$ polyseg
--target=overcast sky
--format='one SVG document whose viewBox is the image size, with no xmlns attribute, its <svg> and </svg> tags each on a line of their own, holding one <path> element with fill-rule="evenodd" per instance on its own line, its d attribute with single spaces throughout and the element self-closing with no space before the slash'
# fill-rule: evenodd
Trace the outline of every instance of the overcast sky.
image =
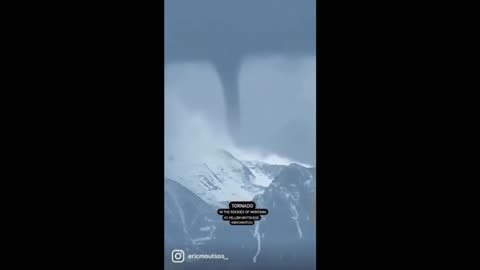
<svg viewBox="0 0 480 270">
<path fill-rule="evenodd" d="M 283 160 L 289 160 L 315 165 L 315 115 L 316 108 L 315 99 L 315 53 L 316 41 L 315 10 L 316 0 L 248 0 L 236 1 L 214 0 L 166 0 L 165 5 L 165 131 L 165 145 L 167 152 L 176 153 L 183 152 L 194 155 L 213 147 L 221 147 L 236 152 L 244 158 L 257 158 Z M 228 74 L 228 67 L 240 67 L 239 78 L 239 93 L 240 129 L 230 137 L 226 123 L 225 94 L 232 91 L 223 91 L 218 71 Z"/>
</svg>

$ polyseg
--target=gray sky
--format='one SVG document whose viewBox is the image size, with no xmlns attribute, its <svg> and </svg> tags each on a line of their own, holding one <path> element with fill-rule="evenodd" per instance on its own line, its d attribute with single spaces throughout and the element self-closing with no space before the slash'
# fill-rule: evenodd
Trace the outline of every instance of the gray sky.
<svg viewBox="0 0 480 270">
<path fill-rule="evenodd" d="M 244 0 L 240 1 L 218 0 L 166 0 L 165 5 L 165 136 L 165 145 L 167 152 L 183 152 L 193 155 L 212 147 L 220 147 L 234 149 L 245 158 L 262 156 L 265 160 L 268 155 L 280 156 L 303 163 L 315 164 L 315 34 L 315 0 Z M 231 136 L 228 131 L 226 106 L 232 111 L 232 107 L 239 107 L 240 129 Z M 238 87 L 229 89 L 221 83 L 234 70 Z M 227 105 L 224 96 L 232 96 L 238 90 L 238 106 Z"/>
</svg>

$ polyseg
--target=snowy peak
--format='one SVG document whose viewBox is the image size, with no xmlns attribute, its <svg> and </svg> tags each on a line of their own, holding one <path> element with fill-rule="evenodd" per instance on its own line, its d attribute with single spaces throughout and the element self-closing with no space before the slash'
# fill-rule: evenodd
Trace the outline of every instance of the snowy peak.
<svg viewBox="0 0 480 270">
<path fill-rule="evenodd" d="M 170 178 L 188 189 L 211 205 L 222 207 L 231 201 L 248 201 L 261 194 L 273 186 L 281 185 L 285 188 L 304 185 L 309 187 L 310 190 L 314 190 L 312 169 L 293 163 L 289 165 L 279 165 L 256 161 L 241 161 L 228 152 L 222 149 L 217 149 L 188 158 L 177 156 L 172 156 L 166 161 L 165 168 L 166 173 L 165 177 Z"/>
<path fill-rule="evenodd" d="M 174 157 L 168 160 L 165 165 L 166 176 L 184 186 L 211 205 L 222 206 L 226 203 L 233 200 L 251 200 L 254 196 L 263 192 L 263 187 L 256 184 L 256 176 L 240 161 L 228 152 L 223 150 L 215 150 L 198 157 L 194 160 L 183 158 Z"/>
</svg>

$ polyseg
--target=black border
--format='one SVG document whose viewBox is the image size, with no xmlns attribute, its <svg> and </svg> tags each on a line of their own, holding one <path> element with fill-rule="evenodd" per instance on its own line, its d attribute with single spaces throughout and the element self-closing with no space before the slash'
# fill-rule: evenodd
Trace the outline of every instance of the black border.
<svg viewBox="0 0 480 270">
<path fill-rule="evenodd" d="M 41 40 L 54 47 L 46 61 L 54 66 L 54 70 L 46 72 L 55 87 L 55 96 L 59 97 L 54 115 L 54 122 L 48 134 L 56 134 L 55 141 L 62 153 L 55 164 L 53 171 L 66 171 L 57 179 L 58 194 L 62 194 L 55 204 L 56 213 L 48 224 L 60 224 L 42 243 L 53 247 L 45 248 L 46 265 L 75 266 L 114 269 L 163 269 L 164 229 L 163 214 L 164 210 L 163 159 L 164 110 L 163 33 L 163 3 L 159 2 L 152 5 L 117 4 L 75 7 L 67 17 L 55 21 L 52 35 Z M 41 177 L 50 179 L 56 173 Z"/>
</svg>

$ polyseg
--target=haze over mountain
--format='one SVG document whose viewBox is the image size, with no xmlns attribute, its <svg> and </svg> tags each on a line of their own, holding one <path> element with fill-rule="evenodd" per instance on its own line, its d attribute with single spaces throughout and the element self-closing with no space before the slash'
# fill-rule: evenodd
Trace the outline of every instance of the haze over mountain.
<svg viewBox="0 0 480 270">
<path fill-rule="evenodd" d="M 207 64 L 195 63 L 172 65 L 168 66 L 165 71 L 165 117 L 166 147 L 171 148 L 175 146 L 184 148 L 189 147 L 196 149 L 191 152 L 199 152 L 201 147 L 206 144 L 216 144 L 213 148 L 223 148 L 232 152 L 232 145 L 244 152 L 253 152 L 264 155 L 276 155 L 294 161 L 312 165 L 316 164 L 315 141 L 316 136 L 315 93 L 315 59 L 306 58 L 296 59 L 290 59 L 279 57 L 275 57 L 252 59 L 247 61 L 241 74 L 242 124 L 242 129 L 237 132 L 235 141 L 228 131 L 225 106 L 222 95 L 222 88 L 218 78 L 211 66 Z"/>
<path fill-rule="evenodd" d="M 166 0 L 165 5 L 165 39 L 166 91 L 180 96 L 181 102 L 196 115 L 203 113 L 215 130 L 222 129 L 227 132 L 230 140 L 243 149 L 249 147 L 263 152 L 272 153 L 310 164 L 315 164 L 315 51 L 316 45 L 315 0 L 245 0 L 241 1 L 207 0 Z M 289 141 L 302 141 L 303 145 L 292 145 Z"/>
</svg>

